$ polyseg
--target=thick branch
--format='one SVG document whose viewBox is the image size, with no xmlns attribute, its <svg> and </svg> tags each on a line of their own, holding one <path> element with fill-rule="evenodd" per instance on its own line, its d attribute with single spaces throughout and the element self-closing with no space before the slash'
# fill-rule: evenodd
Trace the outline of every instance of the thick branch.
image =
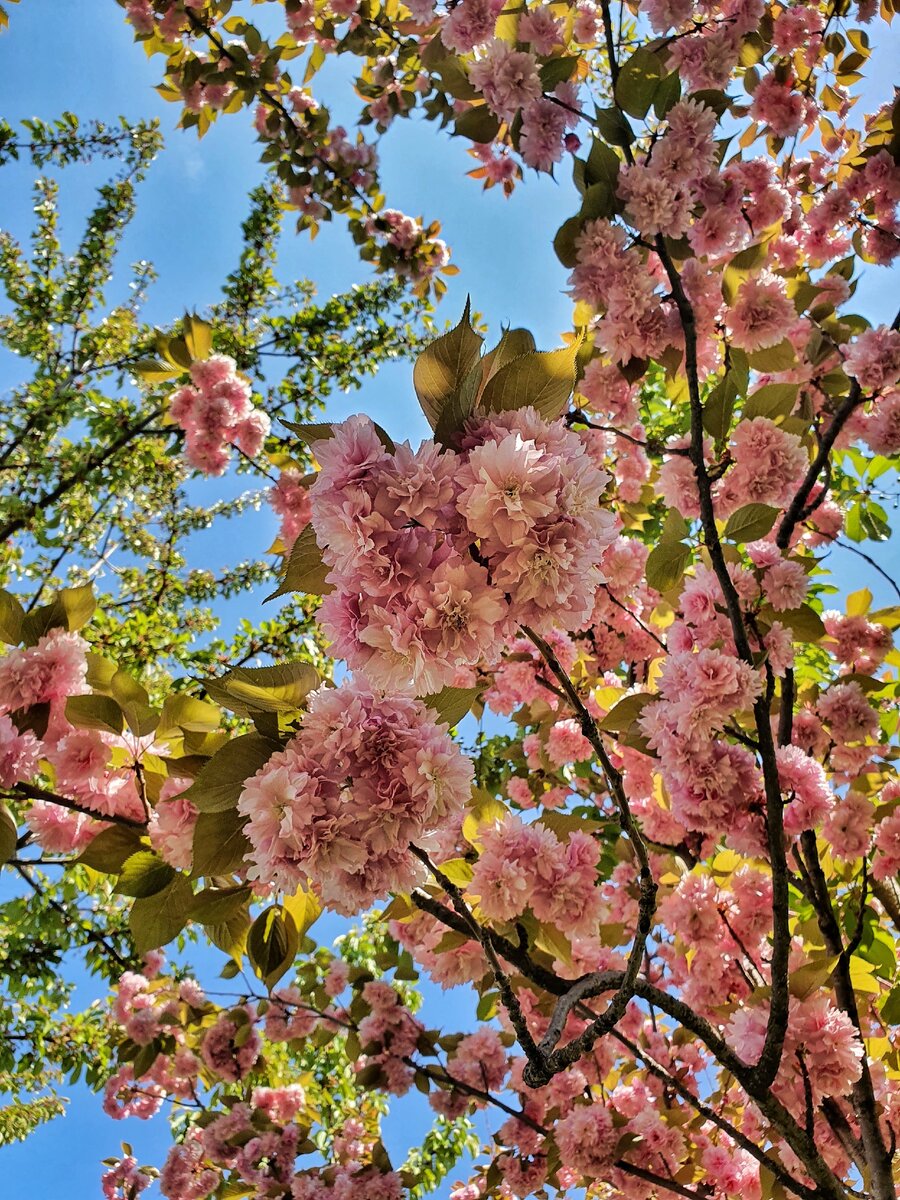
<svg viewBox="0 0 900 1200">
<path fill-rule="evenodd" d="M 99 821 L 122 825 L 143 831 L 147 828 L 145 822 L 121 815 L 106 815 L 74 800 L 26 783 L 19 782 L 10 791 L 12 795 L 18 798 L 45 801 L 59 806 L 91 817 Z"/>
</svg>

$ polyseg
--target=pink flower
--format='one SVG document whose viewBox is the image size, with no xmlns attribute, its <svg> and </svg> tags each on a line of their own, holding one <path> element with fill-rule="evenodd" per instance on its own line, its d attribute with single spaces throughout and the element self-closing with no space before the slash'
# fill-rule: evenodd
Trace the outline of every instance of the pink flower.
<svg viewBox="0 0 900 1200">
<path fill-rule="evenodd" d="M 875 829 L 874 841 L 875 853 L 873 858 L 872 871 L 875 878 L 879 880 L 893 879 L 900 871 L 900 807 L 896 807 L 880 820 Z M 882 796 L 883 801 L 889 799 L 888 790 L 892 785 L 888 785 Z M 898 789 L 893 786 L 893 799 L 897 799 Z"/>
<path fill-rule="evenodd" d="M 58 629 L 54 629 L 41 637 L 35 646 L 22 649 L 12 648 L 0 660 L 0 711 L 7 712 L 43 703 L 62 701 L 71 696 L 82 694 L 85 690 L 86 662 L 87 645 L 79 634 Z"/>
<path fill-rule="evenodd" d="M 791 745 L 779 748 L 776 752 L 781 790 L 790 799 L 784 811 L 785 832 L 795 837 L 805 830 L 818 828 L 833 809 L 835 801 L 821 764 L 807 755 L 797 746 Z"/>
<path fill-rule="evenodd" d="M 179 870 L 189 870 L 191 865 L 193 837 L 198 811 L 192 802 L 180 794 L 190 786 L 190 780 L 185 778 L 169 778 L 163 785 L 158 802 L 154 807 L 148 827 L 148 833 L 152 847 L 167 863 Z"/>
<path fill-rule="evenodd" d="M 816 706 L 819 716 L 830 725 L 833 739 L 837 742 L 856 742 L 874 734 L 878 728 L 878 715 L 868 702 L 858 682 L 852 681 L 847 683 L 839 683 L 831 687 L 819 697 Z"/>
<path fill-rule="evenodd" d="M 762 587 L 767 600 L 776 611 L 783 611 L 798 608 L 805 600 L 809 586 L 809 580 L 802 562 L 784 558 L 774 563 L 765 570 L 762 579 Z"/>
<path fill-rule="evenodd" d="M 765 269 L 744 282 L 739 288 L 735 302 L 728 310 L 726 318 L 732 342 L 736 346 L 750 352 L 774 346 L 784 340 L 797 321 L 797 315 L 793 302 L 787 297 L 784 280 Z"/>
<path fill-rule="evenodd" d="M 41 747 L 38 741 L 29 729 L 20 734 L 9 717 L 3 714 L 0 718 L 0 786 L 11 789 L 16 783 L 30 780 L 37 770 Z"/>
<path fill-rule="evenodd" d="M 312 694 L 300 734 L 248 781 L 237 807 L 251 818 L 246 830 L 252 846 L 250 877 L 291 889 L 307 875 L 319 884 L 325 902 L 342 912 L 354 912 L 392 890 L 407 890 L 419 876 L 418 864 L 408 850 L 409 842 L 423 843 L 461 810 L 470 792 L 472 769 L 446 733 L 446 726 L 437 725 L 422 703 L 405 697 L 376 698 L 348 679 L 338 688 L 323 688 Z"/>
<path fill-rule="evenodd" d="M 787 505 L 808 467 L 808 454 L 797 436 L 782 430 L 766 417 L 758 417 L 739 422 L 732 436 L 731 445 L 735 466 L 725 478 L 725 494 L 731 509 L 747 503 L 761 503 L 778 506 Z"/>
<path fill-rule="evenodd" d="M 533 9 L 524 11 L 519 18 L 517 36 L 519 41 L 529 43 L 536 54 L 542 56 L 549 55 L 555 46 L 560 44 L 562 32 L 560 23 L 555 17 L 551 8 L 541 5 Z"/>
<path fill-rule="evenodd" d="M 493 34 L 497 18 L 505 0 L 461 0 L 446 17 L 441 28 L 441 39 L 448 50 L 461 54 L 466 54 L 487 41 Z"/>
<path fill-rule="evenodd" d="M 590 760 L 593 756 L 593 748 L 582 732 L 576 720 L 568 718 L 554 723 L 547 737 L 547 754 L 554 766 L 560 767 L 569 763 Z"/>
<path fill-rule="evenodd" d="M 38 800 L 26 811 L 25 820 L 37 844 L 51 854 L 79 853 L 103 826 L 82 813 L 69 810 L 51 802 Z"/>
<path fill-rule="evenodd" d="M 790 137 L 797 133 L 803 124 L 811 124 L 815 119 L 817 110 L 815 104 L 799 90 L 795 90 L 791 83 L 781 83 L 774 73 L 768 73 L 760 79 L 753 93 L 750 111 L 752 119 L 770 128 L 773 133 L 780 137 Z"/>
<path fill-rule="evenodd" d="M 240 1026 L 228 1014 L 223 1013 L 205 1035 L 201 1044 L 200 1051 L 204 1063 L 213 1074 L 229 1082 L 236 1082 L 246 1077 L 258 1059 L 262 1045 L 260 1035 L 252 1024 L 253 1016 L 249 1007 L 245 1014 L 251 1026 L 249 1035 L 238 1045 L 237 1036 Z"/>
<path fill-rule="evenodd" d="M 608 1178 L 619 1135 L 608 1109 L 598 1102 L 577 1105 L 555 1125 L 554 1136 L 562 1163 L 577 1170 L 588 1180 Z"/>
<path fill-rule="evenodd" d="M 846 373 L 857 381 L 864 393 L 873 393 L 883 391 L 900 382 L 900 331 L 881 326 L 865 331 L 859 335 L 844 356 L 844 366 Z"/>
<path fill-rule="evenodd" d="M 471 85 L 483 94 L 486 104 L 495 115 L 503 120 L 512 121 L 518 111 L 541 96 L 542 90 L 535 57 L 529 52 L 515 50 L 499 39 L 494 39 L 488 45 L 483 56 L 472 64 L 469 71 Z"/>
<path fill-rule="evenodd" d="M 872 840 L 872 830 L 874 807 L 867 797 L 858 792 L 852 791 L 837 803 L 829 817 L 824 821 L 823 834 L 832 847 L 832 852 L 835 856 L 844 860 L 851 860 L 863 857 L 869 850 Z"/>
<path fill-rule="evenodd" d="M 533 529 L 538 520 L 554 511 L 559 480 L 559 465 L 553 456 L 515 431 L 473 448 L 459 477 L 460 491 L 457 506 L 475 537 L 487 539 L 492 549 L 500 549 L 520 540 Z"/>
<path fill-rule="evenodd" d="M 138 1167 L 137 1160 L 131 1155 L 127 1155 L 104 1173 L 101 1179 L 101 1187 L 105 1200 L 135 1200 L 138 1195 L 148 1187 L 151 1182 L 151 1176 Z"/>
<path fill-rule="evenodd" d="M 287 552 L 289 552 L 303 528 L 310 522 L 311 506 L 308 488 L 303 486 L 299 472 L 289 467 L 282 471 L 276 483 L 267 493 L 267 498 L 272 508 L 280 517 L 279 537 Z"/>
</svg>

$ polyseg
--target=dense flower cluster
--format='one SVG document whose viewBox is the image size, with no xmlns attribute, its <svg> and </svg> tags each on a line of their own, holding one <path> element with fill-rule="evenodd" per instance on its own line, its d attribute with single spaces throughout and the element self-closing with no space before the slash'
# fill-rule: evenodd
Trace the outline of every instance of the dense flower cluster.
<svg viewBox="0 0 900 1200">
<path fill-rule="evenodd" d="M 87 693 L 87 644 L 80 635 L 57 628 L 42 636 L 32 647 L 13 648 L 0 658 L 0 785 L 7 788 L 32 781 L 41 770 L 49 771 L 56 792 L 74 802 L 71 807 L 36 798 L 24 815 L 36 843 L 49 853 L 68 853 L 82 849 L 103 827 L 103 817 L 119 817 L 139 821 L 146 815 L 133 772 L 126 763 L 140 758 L 147 745 L 139 739 L 96 729 L 75 727 L 66 716 L 67 699 Z M 29 713 L 45 714 L 39 725 L 40 737 L 27 725 Z M 21 731 L 15 720 L 23 717 Z"/>
<path fill-rule="evenodd" d="M 325 687 L 312 694 L 300 733 L 246 784 L 237 807 L 250 819 L 246 830 L 252 846 L 249 878 L 293 892 L 307 876 L 317 884 L 326 903 L 341 912 L 355 912 L 391 891 L 407 891 L 421 875 L 421 868 L 409 849 L 411 841 L 427 851 L 434 834 L 460 811 L 468 799 L 473 769 L 425 705 L 408 697 L 372 695 L 350 679 L 337 688 Z"/>
<path fill-rule="evenodd" d="M 388 451 L 368 418 L 352 418 L 336 428 L 333 438 L 314 447 L 322 469 L 310 492 L 312 521 L 335 590 L 324 600 L 320 616 L 335 653 L 380 687 L 410 686 L 429 694 L 453 682 L 460 670 L 491 659 L 518 622 L 540 629 L 580 628 L 591 612 L 594 594 L 602 576 L 598 562 L 615 534 L 615 519 L 599 505 L 609 476 L 596 466 L 579 436 L 527 409 L 487 415 L 469 422 L 459 453 L 426 442 L 414 453 L 407 444 Z"/>
<path fill-rule="evenodd" d="M 216 354 L 206 359 L 194 361 L 191 366 L 191 384 L 180 387 L 169 396 L 168 415 L 185 433 L 185 456 L 190 465 L 204 474 L 219 475 L 225 471 L 230 458 L 230 446 L 237 446 L 241 452 L 251 457 L 258 454 L 270 429 L 270 419 L 264 411 L 253 406 L 250 385 L 237 373 L 234 360 L 227 355 Z"/>
</svg>

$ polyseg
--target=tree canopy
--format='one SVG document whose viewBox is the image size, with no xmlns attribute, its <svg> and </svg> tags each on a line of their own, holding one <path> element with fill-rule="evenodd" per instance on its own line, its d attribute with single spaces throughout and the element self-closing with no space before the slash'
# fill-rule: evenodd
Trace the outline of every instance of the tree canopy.
<svg viewBox="0 0 900 1200">
<path fill-rule="evenodd" d="M 550 1196 L 890 1200 L 897 1194 L 900 1111 L 900 780 L 897 776 L 900 588 L 863 543 L 889 543 L 900 439 L 900 312 L 870 322 L 852 310 L 859 279 L 900 255 L 900 99 L 858 104 L 867 65 L 892 23 L 893 4 L 765 0 L 507 3 L 502 0 L 272 0 L 264 9 L 225 0 L 119 0 L 188 137 L 242 115 L 258 141 L 267 182 L 251 192 L 241 257 L 207 307 L 153 327 L 140 314 L 154 270 L 138 263 L 127 301 L 108 305 L 111 263 L 161 139 L 153 124 L 80 126 L 76 116 L 0 129 L 0 160 L 28 156 L 39 171 L 31 253 L 2 234 L 3 342 L 28 367 L 0 411 L 0 639 L 0 860 L 17 885 L 4 905 L 0 1141 L 21 1138 L 62 1110 L 62 1080 L 85 1077 L 111 1119 L 171 1117 L 172 1146 L 163 1163 L 140 1163 L 128 1144 L 105 1164 L 103 1195 L 128 1200 L 156 1187 L 167 1200 L 382 1200 Z M 568 275 L 573 322 L 546 350 L 524 328 L 485 329 L 475 298 L 438 333 L 430 315 L 454 267 L 436 219 L 402 213 L 382 191 L 377 142 L 393 123 L 416 116 L 471 144 L 473 220 L 481 188 L 527 186 L 529 173 L 573 172 L 581 209 L 547 235 Z M 323 302 L 311 283 L 278 280 L 279 238 L 311 235 L 337 217 L 373 279 Z M 327 420 L 330 390 L 354 387 L 397 355 L 433 436 L 416 446 L 366 415 Z M 114 164 L 73 254 L 58 233 L 57 188 L 90 157 Z M 261 504 L 280 522 L 273 545 L 240 545 L 222 576 L 195 564 L 193 534 L 217 522 L 235 538 Z M 392 1101 L 418 1090 L 431 1130 L 400 1162 L 384 1146 Z M 315 89 L 337 55 L 362 105 L 356 130 L 337 124 Z M 898 596 L 888 608 L 831 568 L 841 542 Z M 70 1011 L 75 956 L 103 983 L 104 1001 Z M 449 1028 L 424 1019 L 422 988 L 457 989 Z M 232 628 L 223 600 L 253 598 Z M 191 965 L 216 950 L 221 977 Z"/>
</svg>

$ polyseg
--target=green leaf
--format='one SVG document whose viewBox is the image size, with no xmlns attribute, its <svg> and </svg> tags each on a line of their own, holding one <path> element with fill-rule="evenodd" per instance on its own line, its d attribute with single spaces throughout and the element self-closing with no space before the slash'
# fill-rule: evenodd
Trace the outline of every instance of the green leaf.
<svg viewBox="0 0 900 1200">
<path fill-rule="evenodd" d="M 663 73 L 662 63 L 657 55 L 645 47 L 641 47 L 621 66 L 615 88 L 615 98 L 618 105 L 628 114 L 642 120 L 647 114 L 652 104 Z"/>
<path fill-rule="evenodd" d="M 477 687 L 471 688 L 460 688 L 444 687 L 440 692 L 422 697 L 422 703 L 437 713 L 439 720 L 447 723 L 450 727 L 454 726 L 467 715 L 478 696 L 481 689 Z"/>
<path fill-rule="evenodd" d="M 470 303 L 467 299 L 463 316 L 457 326 L 428 345 L 419 356 L 414 366 L 413 382 L 420 405 L 432 429 L 436 428 L 444 406 L 449 400 L 452 394 L 461 388 L 466 378 L 479 361 L 483 339 L 472 327 L 470 321 Z"/>
<path fill-rule="evenodd" d="M 179 934 L 187 922 L 193 895 L 190 883 L 184 875 L 177 874 L 165 888 L 153 895 L 135 900 L 130 913 L 129 922 L 137 953 L 142 954 L 167 944 Z"/>
<path fill-rule="evenodd" d="M 724 536 L 737 542 L 746 543 L 755 541 L 765 536 L 772 528 L 779 515 L 779 510 L 771 506 L 755 503 L 744 506 L 736 511 L 728 518 L 724 531 Z"/>
<path fill-rule="evenodd" d="M 16 645 L 20 642 L 22 635 L 22 626 L 25 615 L 23 607 L 17 597 L 8 591 L 0 590 L 0 640 L 9 645 Z"/>
<path fill-rule="evenodd" d="M 761 416 L 773 420 L 780 416 L 789 416 L 795 406 L 800 385 L 787 383 L 775 383 L 762 386 L 745 399 L 742 409 L 742 416 L 745 420 Z"/>
<path fill-rule="evenodd" d="M 790 629 L 797 639 L 806 642 L 815 642 L 825 636 L 826 631 L 820 615 L 807 604 L 798 608 L 782 611 L 776 611 L 766 605 L 760 610 L 759 617 L 769 625 L 776 621 L 785 627 Z"/>
<path fill-rule="evenodd" d="M 37 608 L 24 616 L 21 629 L 22 638 L 27 645 L 33 645 L 43 636 L 55 628 L 62 628 L 71 631 L 76 631 L 83 627 L 93 614 L 96 604 L 92 586 L 86 585 L 81 587 L 65 588 L 59 590 L 51 603 Z"/>
<path fill-rule="evenodd" d="M 151 705 L 148 692 L 142 685 L 125 671 L 118 669 L 110 680 L 109 689 L 121 708 L 130 729 L 139 736 L 145 736 L 154 730 L 158 723 L 158 715 Z"/>
<path fill-rule="evenodd" d="M 194 732 L 211 732 L 219 727 L 221 720 L 221 713 L 216 706 L 193 697 L 184 692 L 180 692 L 171 695 L 165 700 L 160 717 L 158 729 L 160 735 L 179 730 Z"/>
<path fill-rule="evenodd" d="M 183 369 L 168 365 L 159 359 L 151 357 L 137 359 L 129 368 L 132 374 L 150 384 L 154 384 L 170 380 L 183 374 Z"/>
<path fill-rule="evenodd" d="M 122 733 L 124 726 L 124 716 L 118 703 L 110 697 L 98 694 L 88 694 L 67 698 L 65 709 L 66 718 L 74 727 L 105 730 L 118 735 Z"/>
<path fill-rule="evenodd" d="M 880 1013 L 882 1021 L 888 1025 L 896 1025 L 900 1024 L 900 985 L 896 985 L 890 992 L 884 1001 L 881 1007 Z"/>
<path fill-rule="evenodd" d="M 553 244 L 555 252 L 562 265 L 570 269 L 575 267 L 577 263 L 576 241 L 582 230 L 584 222 L 580 216 L 574 216 L 565 221 L 558 230 L 554 238 Z"/>
<path fill-rule="evenodd" d="M 625 147 L 630 145 L 635 139 L 635 134 L 623 113 L 617 108 L 609 108 L 603 109 L 597 108 L 595 112 L 595 124 L 603 139 L 610 144 Z"/>
<path fill-rule="evenodd" d="M 548 421 L 556 419 L 564 412 L 575 383 L 575 365 L 580 342 L 574 342 L 569 346 L 553 351 L 524 354 L 508 363 L 487 382 L 480 399 L 480 406 L 489 411 L 505 411 L 518 409 L 531 405 Z"/>
<path fill-rule="evenodd" d="M 283 977 L 293 963 L 299 948 L 299 937 L 292 917 L 279 907 L 270 907 L 258 916 L 251 926 L 247 941 L 248 956 L 255 971 L 269 990 Z"/>
<path fill-rule="evenodd" d="M 210 357 L 212 350 L 212 327 L 200 318 L 193 314 L 187 314 L 184 320 L 184 338 L 187 349 L 193 360 L 204 360 Z"/>
<path fill-rule="evenodd" d="M 205 925 L 225 922 L 241 911 L 245 909 L 251 895 L 251 889 L 247 884 L 234 887 L 224 888 L 205 888 L 196 894 L 191 905 L 190 918 Z"/>
<path fill-rule="evenodd" d="M 613 185 L 604 180 L 590 185 L 585 190 L 579 215 L 582 222 L 599 218 L 610 218 L 615 214 L 617 207 L 617 200 Z"/>
<path fill-rule="evenodd" d="M 17 826 L 15 821 L 6 805 L 0 803 L 0 865 L 4 864 L 15 856 L 17 847 Z"/>
<path fill-rule="evenodd" d="M 713 389 L 704 403 L 702 417 L 703 427 L 718 442 L 725 441 L 730 429 L 738 392 L 735 382 L 729 372 Z"/>
<path fill-rule="evenodd" d="M 137 852 L 145 848 L 138 830 L 116 825 L 101 830 L 74 861 L 106 874 L 118 874 L 122 869 L 126 861 Z"/>
<path fill-rule="evenodd" d="M 690 548 L 682 542 L 672 542 L 662 541 L 649 554 L 646 565 L 646 580 L 651 587 L 660 592 L 664 592 L 680 583 L 683 578 L 691 557 Z"/>
<path fill-rule="evenodd" d="M 264 600 L 269 601 L 282 595 L 294 592 L 316 595 L 324 595 L 333 590 L 332 586 L 325 581 L 330 569 L 322 560 L 322 554 L 316 540 L 312 525 L 306 525 L 296 540 L 288 557 L 283 576 L 279 587 Z"/>
<path fill-rule="evenodd" d="M 670 110 L 679 100 L 681 96 L 681 80 L 678 72 L 674 71 L 661 79 L 655 91 L 653 105 L 656 116 L 661 120 L 667 115 Z"/>
<path fill-rule="evenodd" d="M 625 697 L 616 703 L 613 707 L 599 723 L 598 727 L 602 730 L 614 733 L 626 733 L 639 717 L 648 703 L 655 701 L 658 697 L 648 693 L 636 693 Z"/>
<path fill-rule="evenodd" d="M 542 90 L 546 92 L 554 90 L 560 83 L 569 81 L 579 62 L 579 58 L 572 56 L 561 56 L 550 59 L 544 63 L 539 72 Z"/>
<path fill-rule="evenodd" d="M 500 121 L 485 104 L 468 109 L 455 119 L 455 131 L 457 135 L 465 137 L 479 144 L 487 144 L 493 141 L 500 129 Z"/>
<path fill-rule="evenodd" d="M 295 712 L 303 707 L 306 698 L 321 682 L 318 672 L 310 664 L 300 661 L 292 661 L 272 666 L 257 668 L 238 667 L 219 679 L 207 683 L 207 691 L 214 700 L 241 716 L 249 716 L 257 712 Z"/>
<path fill-rule="evenodd" d="M 773 347 L 755 351 L 749 355 L 750 366 L 759 372 L 771 373 L 788 370 L 796 365 L 796 358 L 793 345 L 787 338 Z"/>
<path fill-rule="evenodd" d="M 116 884 L 114 891 L 119 894 L 140 898 L 152 896 L 166 888 L 176 875 L 176 870 L 151 851 L 142 849 L 131 855 L 124 863 L 121 875 Z"/>
<path fill-rule="evenodd" d="M 450 394 L 442 409 L 441 414 L 434 428 L 434 440 L 443 447 L 451 444 L 474 409 L 482 372 L 480 360 L 462 383 L 460 387 Z"/>
<path fill-rule="evenodd" d="M 193 835 L 193 877 L 225 875 L 232 873 L 243 864 L 249 843 L 243 831 L 246 819 L 233 808 L 227 811 L 201 812 L 198 816 Z"/>
<path fill-rule="evenodd" d="M 318 441 L 331 439 L 334 435 L 334 422 L 310 423 L 297 423 L 283 419 L 280 422 L 297 435 L 306 445 L 311 445 Z"/>
<path fill-rule="evenodd" d="M 234 963 L 239 967 L 246 949 L 246 944 L 251 922 L 250 914 L 246 908 L 240 908 L 222 921 L 205 924 L 204 928 L 212 944 L 230 956 Z"/>
<path fill-rule="evenodd" d="M 470 863 L 463 858 L 457 858 L 441 863 L 440 872 L 459 888 L 465 889 L 472 880 L 473 876 L 473 869 Z"/>
<path fill-rule="evenodd" d="M 292 896 L 284 896 L 281 904 L 293 920 L 300 938 L 304 936 L 309 928 L 315 923 L 322 911 L 322 905 L 314 892 L 301 888 Z"/>
<path fill-rule="evenodd" d="M 184 795 L 203 813 L 219 813 L 235 808 L 243 790 L 245 781 L 257 773 L 281 747 L 279 743 L 264 737 L 257 733 L 249 733 L 232 739 L 224 744 L 201 770 L 197 778 Z"/>
<path fill-rule="evenodd" d="M 585 182 L 587 186 L 601 182 L 605 182 L 615 191 L 621 160 L 614 150 L 599 139 L 594 138 L 585 165 Z"/>
<path fill-rule="evenodd" d="M 484 383 L 501 368 L 516 358 L 535 350 L 535 344 L 533 336 L 526 328 L 505 329 L 498 343 L 493 349 L 485 354 L 481 360 L 481 376 Z"/>
</svg>

